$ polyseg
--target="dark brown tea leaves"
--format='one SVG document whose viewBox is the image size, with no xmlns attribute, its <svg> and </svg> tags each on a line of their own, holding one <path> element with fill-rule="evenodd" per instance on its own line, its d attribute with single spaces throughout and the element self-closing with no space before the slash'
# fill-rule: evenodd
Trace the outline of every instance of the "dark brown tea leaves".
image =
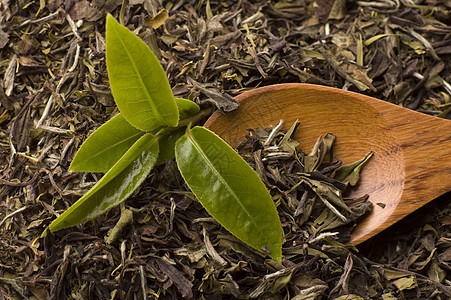
<svg viewBox="0 0 451 300">
<path fill-rule="evenodd" d="M 357 199 L 351 199 L 344 197 L 348 192 L 349 188 L 357 183 L 361 169 L 371 156 L 371 151 L 362 160 L 343 166 L 341 161 L 336 159 L 333 154 L 333 146 L 336 138 L 332 133 L 328 133 L 318 139 L 312 150 L 307 154 L 297 147 L 299 143 L 291 138 L 300 123 L 296 121 L 287 132 L 280 130 L 283 121 L 273 128 L 264 130 L 260 129 L 250 130 L 245 142 L 240 145 L 238 149 L 240 154 L 254 167 L 271 192 L 272 198 L 277 200 L 280 217 L 284 220 L 284 231 L 303 232 L 296 235 L 285 244 L 301 244 L 312 240 L 316 241 L 324 237 L 333 238 L 344 244 L 349 241 L 350 233 L 355 225 L 358 218 L 370 212 L 372 208 L 371 202 L 367 201 L 367 196 Z"/>
</svg>

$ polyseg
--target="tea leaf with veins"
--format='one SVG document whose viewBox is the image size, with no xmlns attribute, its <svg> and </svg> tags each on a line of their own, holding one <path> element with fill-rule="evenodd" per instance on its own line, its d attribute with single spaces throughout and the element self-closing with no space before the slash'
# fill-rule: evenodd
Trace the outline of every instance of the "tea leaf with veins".
<svg viewBox="0 0 451 300">
<path fill-rule="evenodd" d="M 128 198 L 134 191 L 146 178 L 155 164 L 159 153 L 158 140 L 149 133 L 142 136 L 112 168 L 83 196 L 61 215 L 50 224 L 49 228 L 52 232 L 88 221 L 106 212 Z"/>
<path fill-rule="evenodd" d="M 122 114 L 118 114 L 105 123 L 94 132 L 87 138 L 79 149 L 70 166 L 69 171 L 74 172 L 99 172 L 104 173 L 108 171 L 127 151 L 145 132 L 138 130 L 126 121 Z"/>
<path fill-rule="evenodd" d="M 176 161 L 180 171 L 187 184 L 208 212 L 225 228 L 244 242 L 261 252 L 265 249 L 269 249 L 269 255 L 276 261 L 281 262 L 282 229 L 275 205 L 268 191 L 258 176 L 246 162 L 226 143 L 215 134 L 207 129 L 199 126 L 187 130 L 186 134 L 178 140 L 175 147 Z"/>
<path fill-rule="evenodd" d="M 84 142 L 77 152 L 70 166 L 69 171 L 74 172 L 98 172 L 105 173 L 110 169 L 145 132 L 138 130 L 127 122 L 121 112 L 109 120 L 90 135 Z M 174 147 L 176 139 L 184 134 L 183 128 L 160 137 L 160 156 L 157 163 L 158 164 L 166 160 L 174 158 Z M 181 120 L 191 117 L 197 114 L 200 109 L 197 104 L 189 100 L 180 98 L 175 98 Z M 155 129 L 152 133 L 157 134 Z"/>
<path fill-rule="evenodd" d="M 246 162 L 228 145 L 220 138 L 210 131 L 202 127 L 186 128 L 212 111 L 208 109 L 201 111 L 198 105 L 188 100 L 174 98 L 162 67 L 150 49 L 135 35 L 108 14 L 106 44 L 107 66 L 113 95 L 121 113 L 102 126 L 87 139 L 72 163 L 71 170 L 108 171 L 105 175 L 83 196 L 65 212 L 50 224 L 49 229 L 53 231 L 82 223 L 102 214 L 127 199 L 146 178 L 156 163 L 160 163 L 175 156 L 179 169 L 187 183 L 199 200 L 215 219 L 229 231 L 247 244 L 281 262 L 282 256 L 282 229 L 276 208 L 268 191 L 258 176 Z"/>
<path fill-rule="evenodd" d="M 134 34 L 127 28 L 121 25 L 108 13 L 106 25 L 106 57 L 107 69 L 112 92 L 118 108 L 130 124 L 143 131 L 150 131 L 161 126 L 176 126 L 179 120 L 179 116 L 177 106 L 163 68 L 151 50 L 139 37 Z"/>
</svg>

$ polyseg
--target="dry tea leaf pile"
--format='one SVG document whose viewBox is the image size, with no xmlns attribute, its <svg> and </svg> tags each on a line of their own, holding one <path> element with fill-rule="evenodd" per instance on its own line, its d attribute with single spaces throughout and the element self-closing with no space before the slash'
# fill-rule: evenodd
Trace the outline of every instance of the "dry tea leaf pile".
<svg viewBox="0 0 451 300">
<path fill-rule="evenodd" d="M 143 291 L 161 299 L 362 299 L 379 299 L 383 294 L 386 299 L 403 299 L 398 297 L 426 299 L 432 294 L 447 296 L 450 292 L 448 287 L 421 274 L 388 264 L 374 262 L 344 244 L 356 219 L 372 207 L 365 199 L 351 199 L 336 197 L 324 190 L 340 194 L 346 187 L 346 182 L 355 180 L 357 167 L 365 163 L 366 158 L 345 168 L 332 155 L 333 135 L 325 134 L 309 154 L 304 154 L 290 138 L 297 123 L 286 134 L 277 128 L 251 130 L 246 142 L 240 146 L 240 152 L 261 175 L 276 201 L 284 229 L 286 241 L 283 248 L 284 259 L 281 265 L 265 258 L 262 254 L 245 245 L 227 232 L 204 210 L 185 186 L 174 162 L 170 161 L 159 167 L 134 196 L 126 202 L 125 214 L 116 209 L 98 219 L 98 225 L 86 224 L 81 231 L 71 231 L 48 235 L 44 242 L 45 268 L 30 278 L 29 285 L 32 290 L 48 279 L 52 279 L 51 294 L 63 296 L 69 288 L 82 297 L 92 295 L 106 300 L 111 292 L 120 299 L 130 295 L 142 296 Z M 427 250 L 434 245 L 432 234 L 414 243 L 408 258 L 402 260 L 392 253 L 386 253 L 390 259 L 405 263 L 415 258 L 414 264 L 418 269 L 434 260 L 427 256 Z M 446 231 L 440 230 L 442 238 L 434 252 L 439 253 L 442 261 L 446 259 Z M 432 272 L 444 270 L 435 262 L 428 272 Z M 334 172 L 340 181 L 330 177 Z M 372 254 L 380 259 L 381 252 Z M 130 216 L 126 222 L 123 218 L 124 214 Z M 87 284 L 80 285 L 78 278 Z M 108 244 L 101 236 L 107 236 Z M 114 227 L 114 232 L 107 232 Z"/>
<path fill-rule="evenodd" d="M 336 159 L 333 154 L 333 145 L 336 138 L 332 133 L 328 133 L 318 139 L 311 152 L 307 154 L 298 148 L 298 143 L 290 138 L 300 123 L 293 124 L 288 132 L 279 131 L 283 121 L 271 131 L 262 129 L 250 130 L 246 142 L 240 145 L 239 152 L 256 170 L 278 204 L 279 213 L 284 222 L 286 243 L 284 247 L 293 246 L 301 246 L 308 242 L 332 239 L 344 243 L 349 241 L 350 234 L 357 219 L 371 211 L 372 207 L 371 202 L 367 201 L 368 195 L 355 199 L 345 197 L 349 192 L 349 188 L 357 184 L 360 170 L 372 155 L 370 151 L 362 160 L 343 166 L 341 161 Z"/>
</svg>

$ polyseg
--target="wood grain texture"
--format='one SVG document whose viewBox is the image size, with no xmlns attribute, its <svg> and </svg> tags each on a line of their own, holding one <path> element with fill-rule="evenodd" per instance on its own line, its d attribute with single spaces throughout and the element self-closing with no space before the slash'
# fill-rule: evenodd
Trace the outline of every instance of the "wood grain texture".
<svg viewBox="0 0 451 300">
<path fill-rule="evenodd" d="M 224 115 L 217 112 L 210 117 L 205 126 L 214 131 L 235 148 L 245 137 L 248 128 L 267 127 L 276 125 L 282 118 L 286 130 L 297 118 L 301 124 L 295 136 L 303 150 L 309 151 L 319 136 L 332 131 L 337 137 L 334 154 L 346 164 L 361 158 L 370 150 L 374 151 L 374 156 L 364 168 L 359 185 L 353 195 L 369 194 L 374 206 L 373 212 L 358 225 L 352 235 L 351 243 L 356 245 L 373 236 L 422 206 L 451 189 L 451 133 L 451 121 L 429 116 L 360 94 L 328 87 L 306 84 L 280 84 L 247 91 L 237 97 L 241 104 L 238 110 Z M 376 203 L 386 204 L 383 208 Z"/>
</svg>

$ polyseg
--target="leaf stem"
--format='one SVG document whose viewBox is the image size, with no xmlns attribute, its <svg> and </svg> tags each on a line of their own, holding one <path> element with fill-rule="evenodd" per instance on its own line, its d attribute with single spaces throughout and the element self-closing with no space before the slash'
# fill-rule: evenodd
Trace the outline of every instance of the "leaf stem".
<svg viewBox="0 0 451 300">
<path fill-rule="evenodd" d="M 157 132 L 155 135 L 157 138 L 161 136 L 174 131 L 180 128 L 186 127 L 187 126 L 192 123 L 195 123 L 207 116 L 211 114 L 214 110 L 213 107 L 208 107 L 208 108 L 200 110 L 197 114 L 191 117 L 184 119 L 179 122 L 177 126 L 173 127 L 166 127 Z"/>
</svg>

